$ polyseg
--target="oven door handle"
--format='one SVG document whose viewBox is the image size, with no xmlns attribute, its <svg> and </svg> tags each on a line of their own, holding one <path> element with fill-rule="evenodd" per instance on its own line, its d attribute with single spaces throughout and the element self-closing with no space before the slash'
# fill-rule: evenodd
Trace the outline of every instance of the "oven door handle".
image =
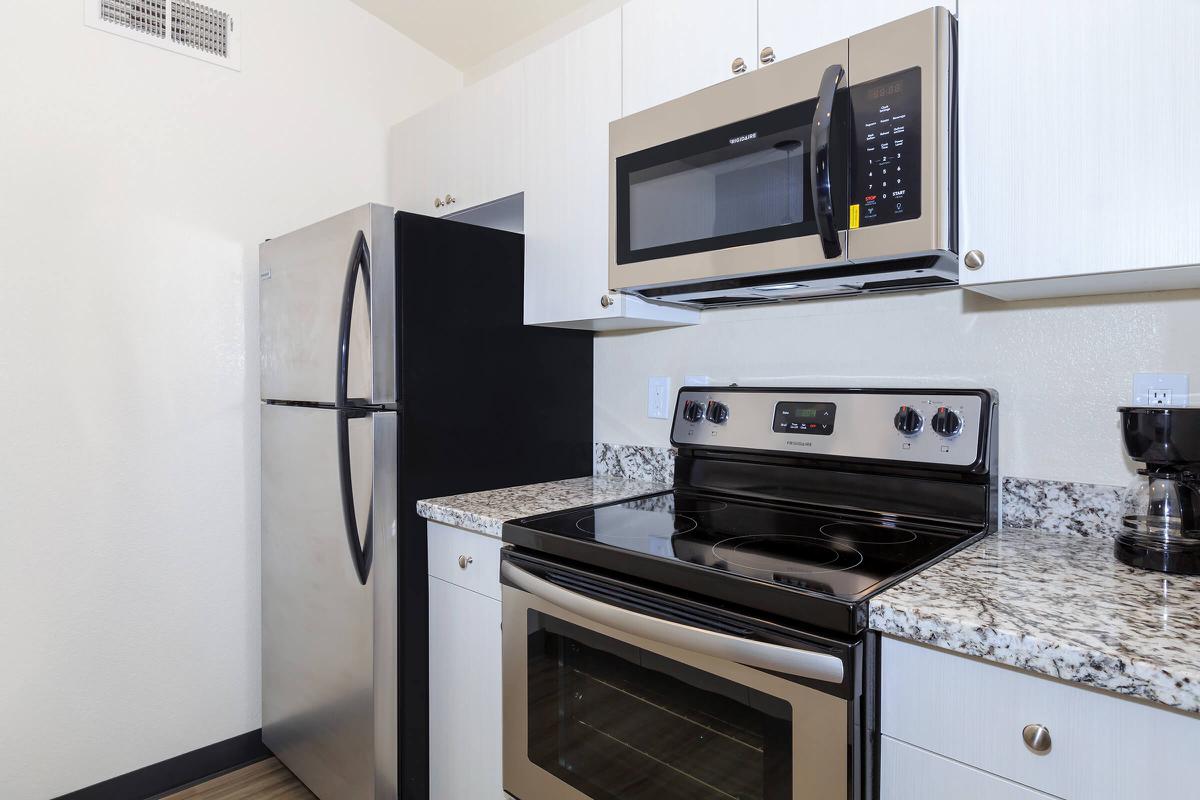
<svg viewBox="0 0 1200 800">
<path fill-rule="evenodd" d="M 844 666 L 840 657 L 747 639 L 697 628 L 631 611 L 584 596 L 533 575 L 504 560 L 500 566 L 501 576 L 515 587 L 561 609 L 625 633 L 711 657 L 812 680 L 840 684 L 844 677 Z"/>
<path fill-rule="evenodd" d="M 810 166 L 810 184 L 814 214 L 824 254 L 827 259 L 841 256 L 842 250 L 834 218 L 830 156 L 830 133 L 832 127 L 836 89 L 844 74 L 842 65 L 835 64 L 828 66 L 822 77 L 811 129 Z"/>
</svg>

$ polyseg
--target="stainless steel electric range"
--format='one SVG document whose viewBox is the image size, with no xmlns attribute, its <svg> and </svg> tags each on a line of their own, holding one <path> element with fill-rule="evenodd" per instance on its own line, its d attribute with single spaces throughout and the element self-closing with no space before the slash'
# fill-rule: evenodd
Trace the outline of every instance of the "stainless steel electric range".
<svg viewBox="0 0 1200 800">
<path fill-rule="evenodd" d="M 878 647 L 868 625 L 869 598 L 995 529 L 999 513 L 996 462 L 996 394 L 986 390 L 806 389 L 689 387 L 679 391 L 670 440 L 677 448 L 674 489 L 629 500 L 516 520 L 504 525 L 501 573 L 503 588 L 504 790 L 520 800 L 862 800 L 877 797 Z"/>
</svg>

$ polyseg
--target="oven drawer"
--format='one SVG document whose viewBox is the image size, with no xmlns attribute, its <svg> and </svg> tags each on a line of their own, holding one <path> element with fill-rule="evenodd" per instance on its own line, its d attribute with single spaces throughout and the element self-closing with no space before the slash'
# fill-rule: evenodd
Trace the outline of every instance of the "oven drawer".
<svg viewBox="0 0 1200 800">
<path fill-rule="evenodd" d="M 497 600 L 501 599 L 499 579 L 499 565 L 502 542 L 493 537 L 430 521 L 428 525 L 428 574 L 451 583 Z"/>
<path fill-rule="evenodd" d="M 1200 719 L 1095 690 L 1074 686 L 1014 669 L 904 641 L 886 638 L 882 641 L 880 730 L 883 734 L 1067 800 L 1097 800 L 1139 797 L 1182 797 L 1195 795 L 1191 777 L 1179 766 L 1193 762 L 1200 737 Z M 1038 754 L 1026 746 L 1022 732 L 1027 725 L 1043 725 L 1050 733 L 1050 749 Z"/>
<path fill-rule="evenodd" d="M 541 572 L 506 551 L 501 566 L 503 601 L 504 789 L 522 800 L 718 800 L 729 797 L 765 800 L 828 800 L 857 797 L 863 779 L 852 771 L 857 757 L 858 680 L 854 665 L 857 650 L 835 656 L 816 648 L 788 647 L 696 627 L 720 616 L 720 611 L 691 618 L 673 613 L 669 599 L 622 593 L 622 584 L 564 570 Z M 776 668 L 810 675 L 800 679 L 737 662 L 739 657 L 754 663 L 777 659 Z"/>
</svg>

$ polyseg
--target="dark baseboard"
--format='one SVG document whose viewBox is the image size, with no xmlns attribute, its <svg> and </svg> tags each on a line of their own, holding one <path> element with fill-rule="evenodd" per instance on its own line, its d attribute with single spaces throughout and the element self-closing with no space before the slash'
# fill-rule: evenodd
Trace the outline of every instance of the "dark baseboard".
<svg viewBox="0 0 1200 800">
<path fill-rule="evenodd" d="M 61 796 L 54 800 L 145 800 L 194 783 L 203 778 L 268 757 L 270 753 L 262 742 L 261 728 L 198 749 Z"/>
</svg>

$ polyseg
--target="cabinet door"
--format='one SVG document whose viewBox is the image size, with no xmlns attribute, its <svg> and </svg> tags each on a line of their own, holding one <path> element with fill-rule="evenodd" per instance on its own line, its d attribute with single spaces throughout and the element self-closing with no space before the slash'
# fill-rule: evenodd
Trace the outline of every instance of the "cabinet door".
<svg viewBox="0 0 1200 800">
<path fill-rule="evenodd" d="M 1200 25 L 1200 2 L 1143 3 L 1136 0 L 1060 0 L 1050 4 L 1035 0 L 961 0 L 959 4 L 960 124 L 960 253 L 978 249 L 984 256 L 983 268 L 959 272 L 963 284 L 974 285 L 1087 275 L 1200 263 L 1200 192 L 1200 162 L 1189 152 L 1192 131 L 1200 124 L 1200 95 L 1194 88 L 1200 69 L 1200 51 L 1192 40 Z M 1064 286 L 1052 287 L 1048 294 L 1088 294 L 1108 282 L 1085 277 Z"/>
<path fill-rule="evenodd" d="M 430 576 L 428 580 L 429 620 L 430 798 L 502 798 L 502 753 L 501 602 Z"/>
<path fill-rule="evenodd" d="M 880 800 L 960 800 L 965 797 L 974 800 L 1054 800 L 1052 796 L 959 763 L 886 736 L 881 736 Z"/>
<path fill-rule="evenodd" d="M 464 148 L 461 95 L 456 95 L 392 127 L 389 148 L 391 200 L 396 209 L 433 216 L 441 216 L 457 209 L 455 205 L 445 203 L 446 194 L 452 195 L 458 182 L 461 154 Z"/>
<path fill-rule="evenodd" d="M 757 0 L 634 0 L 623 7 L 622 113 L 628 115 L 733 77 L 733 60 L 741 57 L 748 72 L 757 65 Z"/>
<path fill-rule="evenodd" d="M 825 45 L 936 5 L 948 6 L 953 12 L 954 1 L 938 3 L 933 0 L 852 0 L 840 3 L 819 2 L 815 0 L 758 0 L 758 58 L 768 46 L 773 50 L 775 60 L 781 60 Z"/>
<path fill-rule="evenodd" d="M 617 306 L 602 307 L 599 300 L 607 292 L 608 244 L 608 123 L 620 115 L 621 10 L 616 10 L 531 55 L 526 62 L 526 98 L 528 118 L 525 207 L 526 257 L 524 322 L 533 324 L 617 315 Z"/>
<path fill-rule="evenodd" d="M 524 62 L 518 62 L 467 87 L 458 100 L 454 122 L 458 129 L 450 138 L 460 150 L 448 155 L 456 164 L 453 186 L 448 189 L 454 201 L 447 211 L 451 214 L 520 192 L 523 187 L 525 113 Z"/>
</svg>

